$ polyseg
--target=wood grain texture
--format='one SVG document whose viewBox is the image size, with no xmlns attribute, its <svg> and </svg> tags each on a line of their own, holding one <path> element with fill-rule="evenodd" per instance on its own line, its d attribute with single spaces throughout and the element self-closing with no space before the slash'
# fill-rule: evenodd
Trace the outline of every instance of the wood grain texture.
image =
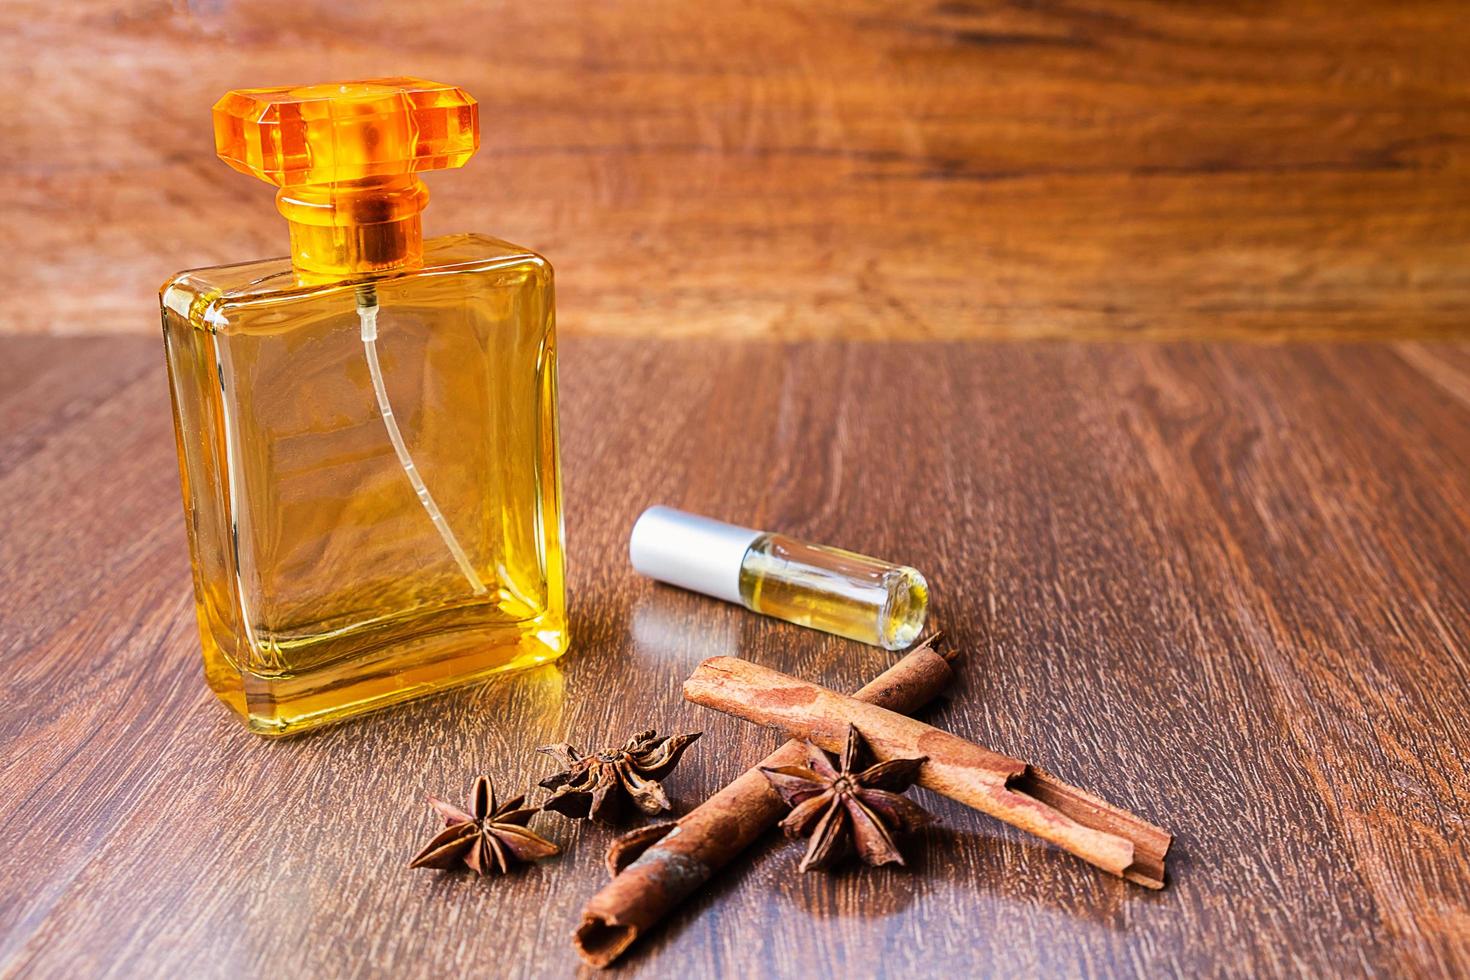
<svg viewBox="0 0 1470 980">
<path fill-rule="evenodd" d="M 0 56 L 9 72 L 0 100 L 0 241 L 8 260 L 0 291 L 0 332 L 153 332 L 155 287 L 178 269 L 284 254 L 287 234 L 267 189 L 214 160 L 207 109 L 228 88 L 410 73 L 461 83 L 481 100 L 485 146 L 467 171 L 433 176 L 427 232 L 484 231 L 544 251 L 559 268 L 562 325 L 578 333 L 800 337 L 1143 336 L 1466 337 L 1470 300 L 1470 32 L 1455 0 L 1236 3 L 1123 0 L 894 0 L 561 2 L 237 0 L 13 0 L 0 7 Z"/>
<path fill-rule="evenodd" d="M 570 975 L 577 967 L 568 936 L 598 883 L 608 831 L 545 817 L 536 824 L 569 852 L 505 881 L 402 868 L 435 827 L 424 793 L 460 796 L 479 770 L 528 781 L 544 769 L 532 745 L 620 738 L 641 724 L 707 732 L 667 785 L 682 810 L 714 791 L 777 744 L 774 734 L 683 702 L 679 684 L 705 656 L 733 654 L 844 690 L 880 672 L 889 655 L 638 579 L 625 562 L 627 532 L 642 506 L 661 501 L 910 562 L 931 576 L 935 618 L 968 653 L 955 690 L 925 720 L 1041 766 L 1177 832 L 1168 889 L 1146 893 L 936 795 L 918 794 L 943 824 L 917 842 L 914 869 L 794 875 L 799 848 L 771 838 L 630 955 L 624 971 L 639 976 L 1314 975 L 1366 973 L 1450 975 L 1470 970 L 1470 654 L 1470 350 L 1462 345 L 1349 346 L 777 343 L 572 338 L 564 345 L 562 383 L 574 651 L 558 665 L 279 743 L 249 737 L 203 687 L 161 354 L 153 339 L 0 339 L 0 975 Z"/>
</svg>

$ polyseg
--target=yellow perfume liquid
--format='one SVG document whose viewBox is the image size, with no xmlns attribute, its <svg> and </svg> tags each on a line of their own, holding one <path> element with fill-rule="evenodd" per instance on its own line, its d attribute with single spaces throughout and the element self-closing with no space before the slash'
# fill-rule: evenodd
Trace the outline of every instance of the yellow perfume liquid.
<svg viewBox="0 0 1470 980">
<path fill-rule="evenodd" d="M 637 520 L 630 542 L 630 556 L 636 570 L 653 578 L 742 605 L 758 613 L 891 650 L 905 649 L 918 638 L 926 619 L 929 595 L 927 582 L 917 570 L 848 551 L 780 535 L 732 525 L 665 507 L 652 507 Z"/>
<path fill-rule="evenodd" d="M 410 79 L 252 93 L 247 122 L 265 100 L 302 146 L 327 141 L 338 155 L 310 153 L 297 162 L 241 143 L 237 122 L 226 118 L 220 153 L 281 183 L 287 217 L 301 198 L 325 201 L 327 223 L 302 231 L 293 217 L 293 257 L 182 273 L 162 289 L 163 320 L 207 682 L 255 732 L 286 734 L 503 671 L 547 662 L 567 649 L 556 411 L 556 357 L 552 272 L 544 258 L 482 235 L 458 235 L 423 242 L 417 231 L 422 190 L 400 195 L 402 177 L 379 176 L 384 169 L 421 169 L 449 159 L 444 112 L 458 112 L 458 132 L 475 129 L 462 97 Z M 413 127 L 401 125 L 415 98 L 428 103 Z"/>
<path fill-rule="evenodd" d="M 928 584 L 916 570 L 840 549 L 805 542 L 779 534 L 763 534 L 749 546 L 740 566 L 740 591 L 743 604 L 757 613 L 892 650 L 905 649 L 919 637 L 927 614 Z"/>
</svg>

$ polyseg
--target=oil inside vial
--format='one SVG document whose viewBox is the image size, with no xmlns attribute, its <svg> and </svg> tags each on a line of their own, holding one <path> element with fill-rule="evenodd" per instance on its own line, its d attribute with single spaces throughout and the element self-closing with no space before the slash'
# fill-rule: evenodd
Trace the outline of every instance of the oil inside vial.
<svg viewBox="0 0 1470 980">
<path fill-rule="evenodd" d="M 740 588 L 743 603 L 755 612 L 892 650 L 904 649 L 918 637 L 927 615 L 928 585 L 919 571 L 840 549 L 814 544 L 777 534 L 763 534 L 752 543 L 741 565 Z"/>
</svg>

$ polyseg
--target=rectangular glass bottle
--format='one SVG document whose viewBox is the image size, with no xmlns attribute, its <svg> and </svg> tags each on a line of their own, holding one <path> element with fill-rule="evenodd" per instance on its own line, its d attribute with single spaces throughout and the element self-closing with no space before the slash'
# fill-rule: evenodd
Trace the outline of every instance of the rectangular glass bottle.
<svg viewBox="0 0 1470 980">
<path fill-rule="evenodd" d="M 260 734 L 283 734 L 558 656 L 567 648 L 556 405 L 556 356 L 552 271 L 544 258 L 487 236 L 459 235 L 423 242 L 422 262 L 398 271 L 311 284 L 284 259 L 184 272 L 162 287 L 163 321 L 206 676 L 213 690 Z M 365 303 L 376 317 L 376 352 L 365 358 Z M 386 427 L 392 420 L 412 461 L 398 455 Z M 382 390 L 393 408 L 381 411 L 373 374 L 379 364 Z"/>
</svg>

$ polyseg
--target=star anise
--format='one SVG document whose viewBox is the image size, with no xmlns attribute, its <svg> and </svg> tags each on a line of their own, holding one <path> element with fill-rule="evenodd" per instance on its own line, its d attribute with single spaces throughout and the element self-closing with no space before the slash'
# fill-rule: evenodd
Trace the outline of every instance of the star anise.
<svg viewBox="0 0 1470 980">
<path fill-rule="evenodd" d="M 794 808 L 780 824 L 789 838 L 810 837 L 810 843 L 798 869 L 803 872 L 816 868 L 826 868 L 854 849 L 867 865 L 905 864 L 894 837 L 928 825 L 933 819 L 927 811 L 900 794 L 914 782 L 927 758 L 891 759 L 856 771 L 860 756 L 867 755 L 867 745 L 855 726 L 850 726 L 838 768 L 834 768 L 826 752 L 806 741 L 809 765 L 760 769 L 786 803 Z"/>
<path fill-rule="evenodd" d="M 573 818 L 588 818 L 601 822 L 613 820 L 622 809 L 624 800 L 630 800 L 641 812 L 651 815 L 670 810 L 671 805 L 659 782 L 674 768 L 684 750 L 703 734 L 699 732 L 658 737 L 654 730 L 636 733 L 620 749 L 608 749 L 586 757 L 566 742 L 545 746 L 536 750 L 560 758 L 567 768 L 540 781 L 540 786 L 555 791 L 543 806 Z"/>
<path fill-rule="evenodd" d="M 524 806 L 524 794 L 497 806 L 493 784 L 488 777 L 481 775 L 473 782 L 468 812 L 432 795 L 427 802 L 445 819 L 446 827 L 410 863 L 411 868 L 425 867 L 446 869 L 462 863 L 478 874 L 505 873 L 515 861 L 531 862 L 560 853 L 559 847 L 528 829 L 526 823 L 540 808 Z"/>
</svg>

